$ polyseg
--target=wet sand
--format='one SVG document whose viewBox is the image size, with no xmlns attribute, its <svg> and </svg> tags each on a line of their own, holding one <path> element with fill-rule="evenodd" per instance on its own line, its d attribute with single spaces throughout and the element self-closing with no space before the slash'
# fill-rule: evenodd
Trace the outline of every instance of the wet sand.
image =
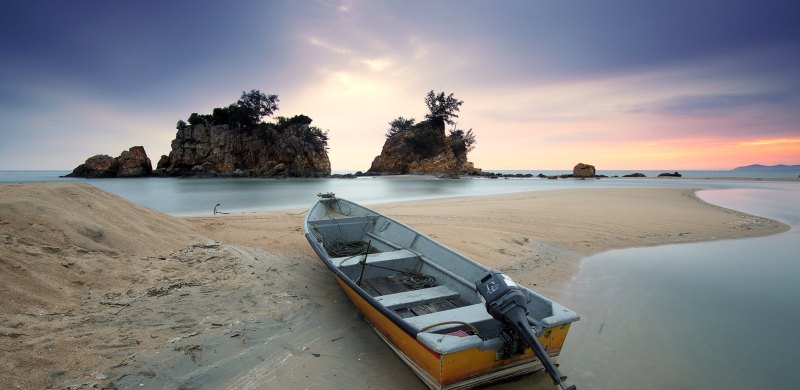
<svg viewBox="0 0 800 390">
<path fill-rule="evenodd" d="M 350 303 L 308 245 L 302 233 L 303 210 L 185 218 L 171 217 L 139 206 L 85 184 L 30 184 L 0 186 L 0 353 L 0 382 L 15 388 L 283 388 L 421 388 L 425 387 L 377 336 Z M 661 188 L 657 189 L 581 189 L 384 204 L 372 207 L 401 221 L 484 264 L 503 270 L 517 281 L 557 299 L 560 286 L 575 274 L 581 258 L 607 249 L 758 236 L 785 231 L 788 227 L 778 222 L 710 205 L 696 198 L 692 189 Z M 545 375 L 535 374 L 496 388 L 553 388 Z"/>
</svg>

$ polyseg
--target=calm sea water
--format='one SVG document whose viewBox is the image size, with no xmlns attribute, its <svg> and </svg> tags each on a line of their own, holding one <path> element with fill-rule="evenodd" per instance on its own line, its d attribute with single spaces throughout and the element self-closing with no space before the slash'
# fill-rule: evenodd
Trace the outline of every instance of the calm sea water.
<svg viewBox="0 0 800 390">
<path fill-rule="evenodd" d="M 574 382 L 593 389 L 645 388 L 650 389 L 795 389 L 800 387 L 800 371 L 795 367 L 800 355 L 800 338 L 797 332 L 800 316 L 800 185 L 774 185 L 701 191 L 698 196 L 711 203 L 783 221 L 793 228 L 787 233 L 759 238 L 672 245 L 611 251 L 585 259 L 576 278 L 564 288 L 565 304 L 581 313 L 581 320 L 571 332 L 561 358 L 562 367 Z"/>
<path fill-rule="evenodd" d="M 800 339 L 796 330 L 800 314 L 800 183 L 747 180 L 704 180 L 699 178 L 724 176 L 717 173 L 679 179 L 634 179 L 610 178 L 598 180 L 482 179 L 443 180 L 423 177 L 387 177 L 348 179 L 193 179 L 163 178 L 82 180 L 57 178 L 67 172 L 0 172 L 0 183 L 65 181 L 86 182 L 148 207 L 174 215 L 209 215 L 217 202 L 225 212 L 257 211 L 308 207 L 320 192 L 335 192 L 338 196 L 367 204 L 405 200 L 560 189 L 646 187 L 668 187 L 701 188 L 700 197 L 711 203 L 783 221 L 793 227 L 789 232 L 769 237 L 610 251 L 584 260 L 579 274 L 563 288 L 564 304 L 578 311 L 582 318 L 572 329 L 561 357 L 562 371 L 580 388 L 603 389 L 645 388 L 650 389 L 747 389 L 760 388 L 795 389 L 800 383 L 800 371 L 794 367 L 800 356 Z M 782 172 L 783 177 L 796 177 L 796 173 Z"/>
<path fill-rule="evenodd" d="M 219 210 L 225 212 L 246 212 L 306 208 L 316 200 L 316 194 L 322 192 L 334 192 L 340 197 L 366 204 L 449 197 L 483 195 L 556 189 L 585 188 L 644 187 L 737 188 L 757 188 L 774 184 L 751 181 L 719 180 L 712 181 L 687 177 L 679 179 L 637 178 L 613 178 L 578 180 L 551 180 L 535 178 L 517 179 L 490 179 L 482 178 L 451 180 L 426 177 L 363 177 L 356 179 L 294 179 L 280 180 L 255 178 L 249 179 L 183 178 L 87 179 L 58 178 L 67 171 L 0 171 L 0 183 L 49 182 L 85 182 L 157 211 L 179 216 L 211 214 L 216 204 L 220 204 Z M 791 186 L 800 183 L 787 183 Z"/>
</svg>

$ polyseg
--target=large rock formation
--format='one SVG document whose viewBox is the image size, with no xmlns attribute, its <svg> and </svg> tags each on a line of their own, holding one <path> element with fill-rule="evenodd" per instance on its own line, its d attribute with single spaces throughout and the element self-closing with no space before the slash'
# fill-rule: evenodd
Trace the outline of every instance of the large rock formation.
<svg viewBox="0 0 800 390">
<path fill-rule="evenodd" d="M 142 177 L 151 176 L 153 171 L 151 162 L 142 146 L 135 146 L 125 151 L 123 151 L 119 157 L 113 158 L 107 155 L 96 155 L 89 158 L 82 164 L 77 167 L 69 174 L 64 177 L 99 178 L 124 177 Z"/>
<path fill-rule="evenodd" d="M 310 117 L 305 122 L 292 124 L 277 131 L 269 131 L 262 128 L 251 129 L 233 128 L 228 125 L 218 125 L 200 124 L 179 128 L 171 145 L 172 149 L 169 156 L 161 156 L 155 174 L 171 176 L 273 177 L 320 177 L 330 175 L 331 168 L 324 142 L 315 134 L 309 130 Z"/>
<path fill-rule="evenodd" d="M 573 169 L 573 177 L 595 177 L 596 173 L 596 169 L 593 165 L 578 163 Z"/>
<path fill-rule="evenodd" d="M 458 144 L 459 140 L 451 136 L 445 136 L 444 121 L 430 120 L 419 123 L 409 129 L 387 137 L 382 149 L 381 154 L 375 157 L 367 174 L 473 174 L 479 172 L 471 162 L 467 161 L 467 152 L 462 144 Z"/>
</svg>

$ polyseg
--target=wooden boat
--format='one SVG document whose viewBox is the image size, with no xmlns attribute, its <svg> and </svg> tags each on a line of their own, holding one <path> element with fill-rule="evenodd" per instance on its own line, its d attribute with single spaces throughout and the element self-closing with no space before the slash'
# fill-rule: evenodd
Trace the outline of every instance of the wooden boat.
<svg viewBox="0 0 800 390">
<path fill-rule="evenodd" d="M 306 237 L 318 256 L 334 274 L 340 286 L 380 336 L 403 361 L 432 389 L 464 389 L 540 370 L 547 367 L 549 359 L 559 355 L 571 323 L 579 319 L 577 313 L 520 285 L 527 316 L 527 327 L 546 351 L 544 359 L 537 358 L 529 343 L 491 315 L 476 286 L 490 269 L 473 261 L 403 224 L 372 210 L 330 194 L 320 194 L 320 198 L 308 211 L 304 224 Z"/>
</svg>

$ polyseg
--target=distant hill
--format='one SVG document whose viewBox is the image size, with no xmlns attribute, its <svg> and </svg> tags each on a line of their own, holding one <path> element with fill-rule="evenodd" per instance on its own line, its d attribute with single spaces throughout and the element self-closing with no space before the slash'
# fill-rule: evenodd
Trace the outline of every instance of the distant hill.
<svg viewBox="0 0 800 390">
<path fill-rule="evenodd" d="M 758 164 L 751 165 L 739 167 L 734 168 L 733 171 L 800 171 L 800 165 L 786 165 L 782 164 L 771 166 L 766 166 Z"/>
</svg>

